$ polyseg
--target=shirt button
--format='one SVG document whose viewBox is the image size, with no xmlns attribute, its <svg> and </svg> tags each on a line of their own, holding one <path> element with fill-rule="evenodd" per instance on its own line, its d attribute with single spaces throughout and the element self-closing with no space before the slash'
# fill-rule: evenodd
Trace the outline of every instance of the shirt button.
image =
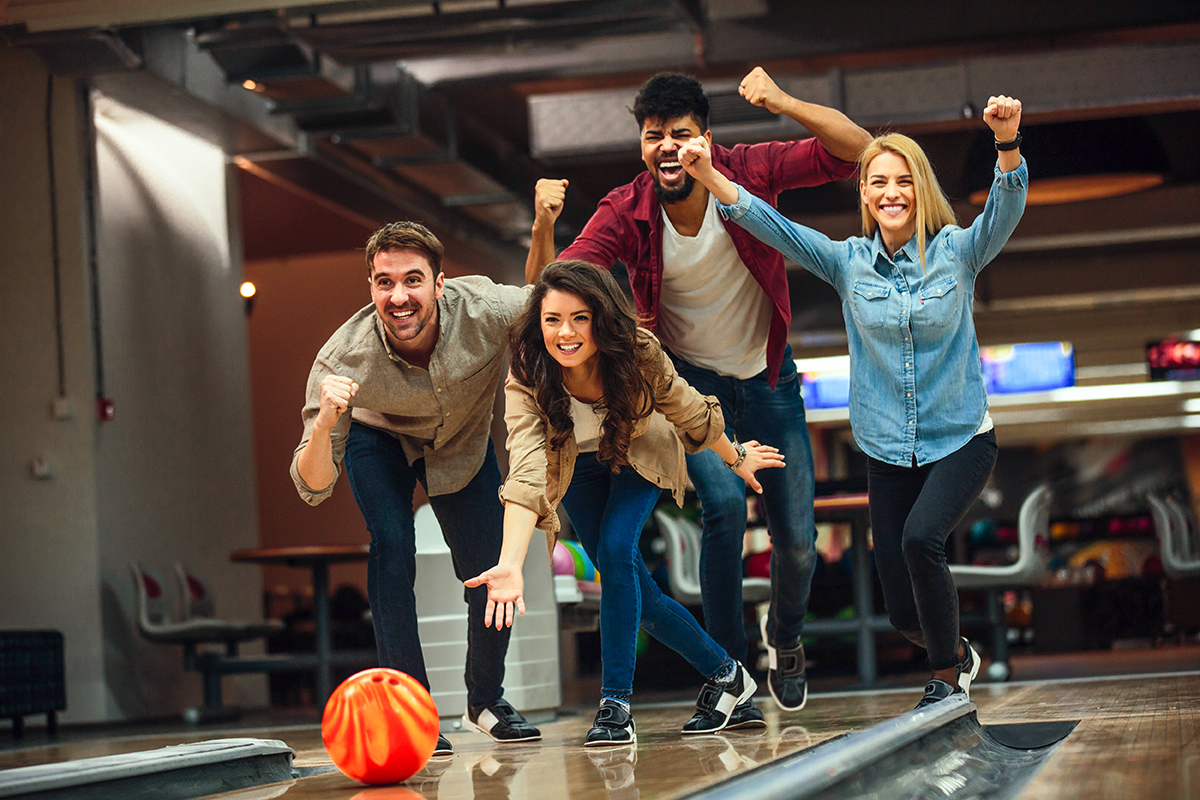
<svg viewBox="0 0 1200 800">
<path fill-rule="evenodd" d="M 438 393 L 442 392 L 442 388 L 440 387 L 438 387 L 437 390 Z"/>
<path fill-rule="evenodd" d="M 906 393 L 907 398 L 908 397 L 912 397 L 912 393 Z"/>
</svg>

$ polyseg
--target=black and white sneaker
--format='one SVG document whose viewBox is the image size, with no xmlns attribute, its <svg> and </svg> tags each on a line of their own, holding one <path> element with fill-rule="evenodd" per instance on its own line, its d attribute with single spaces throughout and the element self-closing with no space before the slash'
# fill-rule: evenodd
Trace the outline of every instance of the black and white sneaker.
<svg viewBox="0 0 1200 800">
<path fill-rule="evenodd" d="M 767 634 L 767 616 L 763 615 L 760 620 L 760 628 L 763 645 L 768 655 L 768 668 L 767 683 L 769 692 L 779 708 L 786 711 L 797 711 L 804 708 L 807 698 L 807 687 L 803 644 L 797 642 L 793 647 L 777 648 L 771 644 Z"/>
<path fill-rule="evenodd" d="M 961 640 L 965 651 L 965 656 L 963 661 L 956 665 L 959 688 L 969 696 L 970 685 L 976 677 L 980 668 L 980 657 L 964 636 Z"/>
<path fill-rule="evenodd" d="M 736 706 L 733 711 L 726 726 L 726 730 L 738 729 L 765 728 L 766 723 L 762 713 L 755 705 L 752 696 Z"/>
<path fill-rule="evenodd" d="M 728 682 L 720 683 L 710 680 L 704 684 L 697 699 L 695 715 L 683 726 L 682 734 L 707 734 L 716 732 L 726 728 L 736 707 L 751 697 L 757 688 L 757 684 L 741 662 L 735 662 L 736 667 L 734 677 Z"/>
<path fill-rule="evenodd" d="M 444 735 L 438 734 L 437 741 L 431 757 L 444 757 L 453 755 L 452 745 Z"/>
<path fill-rule="evenodd" d="M 635 726 L 629 709 L 621 703 L 610 698 L 603 698 L 593 723 L 586 736 L 584 746 L 589 747 L 614 746 L 636 744 Z"/>
<path fill-rule="evenodd" d="M 527 722 L 521 714 L 517 711 L 502 697 L 484 707 L 469 706 L 463 718 L 464 726 L 474 729 L 488 736 L 498 743 L 519 743 L 540 740 L 541 734 L 539 730 Z"/>
<path fill-rule="evenodd" d="M 920 709 L 955 695 L 964 694 L 961 687 L 957 688 L 944 681 L 934 678 L 926 685 L 924 695 L 915 708 Z"/>
</svg>

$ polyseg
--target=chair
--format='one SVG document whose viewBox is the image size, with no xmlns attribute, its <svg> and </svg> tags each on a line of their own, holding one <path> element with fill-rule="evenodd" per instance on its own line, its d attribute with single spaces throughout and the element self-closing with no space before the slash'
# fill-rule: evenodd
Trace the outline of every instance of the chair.
<svg viewBox="0 0 1200 800">
<path fill-rule="evenodd" d="M 657 509 L 654 516 L 667 545 L 666 556 L 671 595 L 683 605 L 701 605 L 700 570 L 701 530 L 694 522 L 685 518 L 671 516 Z M 744 577 L 742 583 L 743 603 L 758 603 L 769 599 L 771 595 L 770 578 Z M 740 563 L 735 567 L 741 569 Z"/>
<path fill-rule="evenodd" d="M 1000 681 L 1007 680 L 1010 674 L 1008 659 L 1007 626 L 1001 597 L 1003 590 L 1032 584 L 1040 580 L 1048 566 L 1048 518 L 1052 493 L 1047 485 L 1039 485 L 1023 500 L 1018 519 L 1018 558 L 1013 564 L 998 566 L 950 565 L 950 570 L 958 589 L 979 589 L 984 591 L 987 605 L 986 622 L 993 635 L 992 662 L 988 669 L 990 679 Z"/>
<path fill-rule="evenodd" d="M 1164 630 L 1181 636 L 1188 632 L 1200 629 L 1200 609 L 1195 602 L 1200 587 L 1200 543 L 1194 518 L 1187 507 L 1174 497 L 1164 498 L 1149 494 L 1148 499 L 1151 507 L 1164 573 L 1167 579 L 1162 584 L 1164 607 Z"/>
<path fill-rule="evenodd" d="M 1151 494 L 1148 498 L 1150 503 L 1164 571 L 1168 577 L 1177 579 L 1200 576 L 1200 548 L 1198 544 L 1195 525 L 1184 505 L 1175 497 L 1161 498 Z"/>
<path fill-rule="evenodd" d="M 197 613 L 213 609 L 212 596 L 207 583 L 193 575 L 193 581 L 188 581 L 188 571 L 178 564 L 175 571 L 189 591 L 184 594 L 184 605 L 193 616 L 180 622 L 172 622 L 168 613 L 163 581 L 154 571 L 134 560 L 130 567 L 135 586 L 138 626 L 142 636 L 153 642 L 184 645 L 184 668 L 202 672 L 204 676 L 204 705 L 207 710 L 216 710 L 222 706 L 220 674 L 213 659 L 197 651 L 197 645 L 224 643 L 226 657 L 237 657 L 238 643 L 266 637 L 283 630 L 284 624 L 279 620 L 228 621 Z M 192 582 L 203 591 L 197 603 L 190 602 Z"/>
</svg>

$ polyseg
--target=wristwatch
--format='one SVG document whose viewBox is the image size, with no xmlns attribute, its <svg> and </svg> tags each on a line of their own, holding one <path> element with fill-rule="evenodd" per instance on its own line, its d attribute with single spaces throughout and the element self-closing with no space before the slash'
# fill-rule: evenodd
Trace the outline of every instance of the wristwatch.
<svg viewBox="0 0 1200 800">
<path fill-rule="evenodd" d="M 735 471 L 740 467 L 747 455 L 745 447 L 741 443 L 735 440 L 731 443 L 738 455 L 737 459 L 733 463 L 723 462 L 730 470 Z"/>
<path fill-rule="evenodd" d="M 1019 130 L 1014 139 L 1007 142 L 994 141 L 996 151 L 1010 151 L 1019 148 L 1023 138 L 1021 133 Z"/>
</svg>

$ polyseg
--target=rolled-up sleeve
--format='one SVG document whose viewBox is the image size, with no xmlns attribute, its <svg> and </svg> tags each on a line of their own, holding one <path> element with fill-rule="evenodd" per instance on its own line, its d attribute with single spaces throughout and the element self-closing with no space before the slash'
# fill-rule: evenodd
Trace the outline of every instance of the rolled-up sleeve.
<svg viewBox="0 0 1200 800">
<path fill-rule="evenodd" d="M 509 473 L 499 492 L 502 503 L 513 502 L 535 511 L 538 516 L 538 528 L 544 528 L 555 515 L 547 497 L 546 423 L 538 409 L 531 389 L 520 382 L 510 373 L 505 386 L 505 421 L 508 429 Z"/>
<path fill-rule="evenodd" d="M 657 408 L 676 429 L 685 451 L 691 454 L 697 453 L 712 446 L 724 432 L 723 414 L 719 401 L 714 397 L 702 395 L 679 376 L 673 364 L 653 334 L 643 330 L 642 334 L 649 350 L 647 361 L 651 366 L 654 376 L 652 381 Z"/>
<path fill-rule="evenodd" d="M 333 491 L 341 472 L 347 438 L 351 423 L 351 411 L 345 412 L 335 425 L 331 433 L 332 454 L 335 476 L 328 486 L 322 489 L 314 489 L 307 484 L 299 473 L 298 464 L 300 455 L 311 438 L 313 424 L 319 412 L 321 385 L 325 377 L 336 373 L 319 359 L 311 369 L 306 392 L 306 402 L 302 415 L 304 429 L 301 441 L 295 450 L 291 464 L 290 473 L 300 497 L 308 504 L 314 506 L 319 504 L 332 495 Z"/>
</svg>

